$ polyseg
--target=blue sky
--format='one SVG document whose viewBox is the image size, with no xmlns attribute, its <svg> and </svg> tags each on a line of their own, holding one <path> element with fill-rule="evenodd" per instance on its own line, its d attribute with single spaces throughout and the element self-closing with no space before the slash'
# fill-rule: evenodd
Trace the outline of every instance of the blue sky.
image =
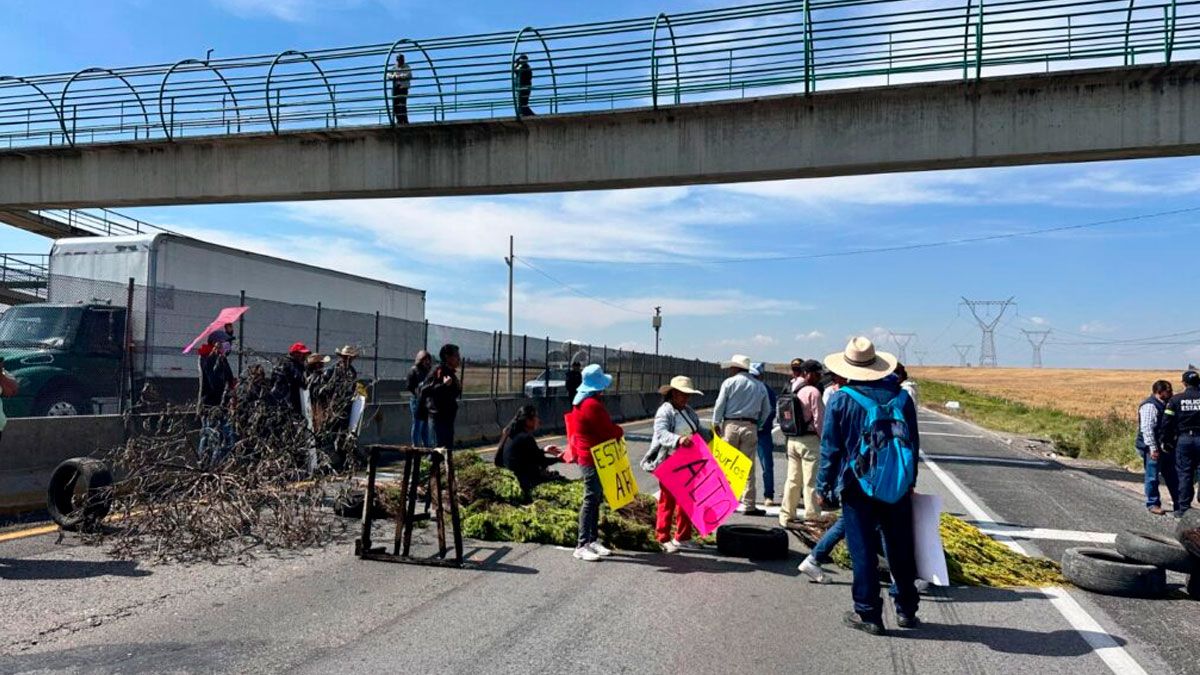
<svg viewBox="0 0 1200 675">
<path fill-rule="evenodd" d="M 1200 206 L 1200 159 L 1173 159 L 857 177 L 720 186 L 518 196 L 131 209 L 137 217 L 210 240 L 425 288 L 431 321 L 487 330 L 504 327 L 507 236 L 517 236 L 517 253 L 539 269 L 517 266 L 516 331 L 652 350 L 651 308 L 664 307 L 663 351 L 690 357 L 715 358 L 737 351 L 775 362 L 839 349 L 850 334 L 866 333 L 890 346 L 889 331 L 918 333 L 908 359 L 921 349 L 929 363 L 958 363 L 954 343 L 979 344 L 979 332 L 959 298 L 1017 298 L 1018 308 L 1001 323 L 996 342 L 1002 364 L 1026 365 L 1031 351 L 1019 330 L 1054 329 L 1044 355 L 1047 366 L 1176 367 L 1200 360 L 1200 345 L 1113 344 L 1123 340 L 1200 329 L 1189 302 L 1171 293 L 1171 280 L 1192 273 L 1199 211 L 1048 235 L 883 254 L 738 264 L 710 264 L 695 260 L 812 255 L 1088 223 Z M 201 0 L 186 3 L 139 0 L 32 2 L 0 0 L 0 72 L 30 74 L 173 61 L 213 49 L 218 57 L 388 41 L 407 36 L 439 36 L 646 15 L 645 3 L 513 2 L 414 3 L 401 0 Z M 44 253 L 50 242 L 24 233 L 0 230 L 0 250 Z M 697 9 L 714 3 L 659 0 L 654 9 L 670 12 Z"/>
</svg>

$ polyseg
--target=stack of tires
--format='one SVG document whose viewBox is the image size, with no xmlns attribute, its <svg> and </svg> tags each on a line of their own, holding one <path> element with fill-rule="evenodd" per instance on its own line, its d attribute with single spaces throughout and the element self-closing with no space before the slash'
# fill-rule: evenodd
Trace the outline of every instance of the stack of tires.
<svg viewBox="0 0 1200 675">
<path fill-rule="evenodd" d="M 1068 549 L 1062 559 L 1063 576 L 1078 587 L 1101 594 L 1145 598 L 1161 598 L 1168 592 L 1166 571 L 1172 571 L 1187 575 L 1187 593 L 1194 599 L 1200 599 L 1200 511 L 1191 511 L 1179 522 L 1175 538 L 1145 531 L 1126 531 L 1116 536 L 1116 550 L 1084 547 Z"/>
</svg>

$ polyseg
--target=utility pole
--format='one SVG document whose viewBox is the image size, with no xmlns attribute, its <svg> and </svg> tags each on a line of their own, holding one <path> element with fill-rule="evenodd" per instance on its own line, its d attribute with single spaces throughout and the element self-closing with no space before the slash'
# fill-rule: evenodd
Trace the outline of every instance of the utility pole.
<svg viewBox="0 0 1200 675">
<path fill-rule="evenodd" d="M 907 348 L 910 342 L 916 337 L 917 333 L 898 333 L 889 331 L 890 336 L 897 346 L 897 357 L 900 362 L 907 362 Z"/>
<path fill-rule="evenodd" d="M 997 358 L 994 336 L 994 331 L 1008 307 L 1015 305 L 1013 297 L 1003 301 L 981 300 L 969 300 L 963 297 L 963 303 L 969 308 L 981 329 L 982 333 L 979 363 L 980 367 L 997 367 Z M 993 308 L 997 308 L 994 317 L 990 317 L 990 312 Z"/>
<path fill-rule="evenodd" d="M 968 355 L 973 346 L 969 344 L 954 344 L 953 346 L 960 356 L 960 367 L 964 368 L 969 367 Z"/>
<path fill-rule="evenodd" d="M 513 303 L 514 281 L 514 236 L 510 234 L 510 244 L 509 255 L 505 259 L 508 266 L 508 332 L 507 341 L 508 345 L 507 372 L 508 391 L 513 392 L 512 366 L 513 362 Z"/>
<path fill-rule="evenodd" d="M 655 355 L 659 356 L 660 338 L 660 330 L 662 325 L 661 310 L 661 306 L 655 306 L 655 314 L 652 318 L 652 323 L 655 333 Z"/>
<path fill-rule="evenodd" d="M 1032 363 L 1032 367 L 1037 368 L 1042 368 L 1042 348 L 1047 338 L 1051 334 L 1051 330 L 1033 331 L 1022 329 L 1022 332 L 1026 337 L 1033 349 Z"/>
</svg>

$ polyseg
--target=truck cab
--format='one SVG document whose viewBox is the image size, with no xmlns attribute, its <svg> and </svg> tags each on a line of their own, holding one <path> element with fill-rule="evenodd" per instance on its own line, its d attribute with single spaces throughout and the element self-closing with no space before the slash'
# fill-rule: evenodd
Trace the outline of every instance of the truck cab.
<svg viewBox="0 0 1200 675">
<path fill-rule="evenodd" d="M 0 318 L 0 354 L 5 368 L 20 384 L 18 396 L 3 401 L 7 416 L 55 416 L 91 414 L 98 403 L 106 399 L 115 401 L 119 395 L 125 339 L 126 308 L 100 304 L 63 304 L 39 303 L 11 307 Z"/>
</svg>

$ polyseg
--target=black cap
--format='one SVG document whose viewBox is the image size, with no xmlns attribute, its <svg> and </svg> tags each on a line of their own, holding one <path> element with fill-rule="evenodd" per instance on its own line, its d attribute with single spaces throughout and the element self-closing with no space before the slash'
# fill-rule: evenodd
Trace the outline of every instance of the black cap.
<svg viewBox="0 0 1200 675">
<path fill-rule="evenodd" d="M 1200 372 L 1193 370 L 1188 370 L 1183 373 L 1182 380 L 1185 385 L 1192 386 L 1200 386 Z"/>
<path fill-rule="evenodd" d="M 823 365 L 817 360 L 810 359 L 803 362 L 800 367 L 801 372 L 808 373 L 823 373 Z"/>
</svg>

